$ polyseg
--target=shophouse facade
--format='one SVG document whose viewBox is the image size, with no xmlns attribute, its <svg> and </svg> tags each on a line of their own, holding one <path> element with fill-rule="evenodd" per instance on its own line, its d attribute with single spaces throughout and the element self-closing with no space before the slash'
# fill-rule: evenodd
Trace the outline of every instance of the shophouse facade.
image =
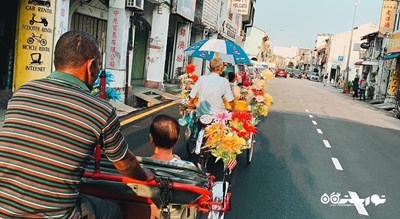
<svg viewBox="0 0 400 219">
<path fill-rule="evenodd" d="M 94 36 L 100 44 L 103 55 L 103 68 L 112 73 L 115 81 L 110 84 L 121 93 L 125 103 L 129 101 L 132 91 L 132 86 L 138 85 L 154 88 L 162 89 L 164 81 L 176 77 L 178 72 L 187 63 L 192 60 L 183 52 L 185 48 L 198 40 L 212 38 L 223 38 L 242 43 L 245 32 L 242 28 L 247 20 L 242 20 L 243 15 L 255 10 L 255 4 L 250 0 L 245 4 L 233 6 L 238 1 L 230 0 L 128 0 L 124 1 L 116 0 L 64 0 L 60 1 L 52 0 L 44 1 L 26 0 L 10 1 L 11 6 L 6 12 L 0 15 L 0 39 L 2 46 L 0 53 L 0 89 L 8 89 L 14 91 L 24 83 L 33 79 L 46 77 L 54 69 L 52 61 L 55 43 L 62 34 L 69 30 L 82 30 L 88 32 Z M 192 59 L 200 71 L 204 73 L 205 61 Z"/>
</svg>

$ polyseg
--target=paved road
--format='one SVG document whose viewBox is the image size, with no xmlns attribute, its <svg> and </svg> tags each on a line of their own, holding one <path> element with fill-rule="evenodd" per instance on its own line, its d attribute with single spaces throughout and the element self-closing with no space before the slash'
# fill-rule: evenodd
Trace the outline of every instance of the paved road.
<svg viewBox="0 0 400 219">
<path fill-rule="evenodd" d="M 247 167 L 244 156 L 239 156 L 239 165 L 234 174 L 232 204 L 233 209 L 224 216 L 229 219 L 288 218 L 358 218 L 362 217 L 379 218 L 400 218 L 400 195 L 398 189 L 400 162 L 400 120 L 395 119 L 386 112 L 375 108 L 367 103 L 355 100 L 331 87 L 320 83 L 297 79 L 276 78 L 270 82 L 267 89 L 273 96 L 275 101 L 267 118 L 259 126 L 259 133 L 257 134 L 253 162 Z M 148 141 L 148 126 L 152 117 L 148 117 L 134 123 L 124 131 L 135 153 L 142 156 L 150 156 L 151 150 Z M 166 113 L 178 118 L 176 105 L 158 113 Z M 175 152 L 182 157 L 187 159 L 181 139 Z M 332 204 L 330 196 L 333 192 L 338 197 L 337 201 L 347 202 L 345 205 Z M 327 203 L 323 204 L 320 197 L 327 193 Z M 353 204 L 349 202 L 363 201 L 368 203 Z"/>
<path fill-rule="evenodd" d="M 243 165 L 238 167 L 233 185 L 233 210 L 227 214 L 226 218 L 357 218 L 367 215 L 371 218 L 400 218 L 398 183 L 400 176 L 399 170 L 400 143 L 400 121 L 391 117 L 389 113 L 376 109 L 367 103 L 355 100 L 331 87 L 315 82 L 305 80 L 277 78 L 269 83 L 268 91 L 275 97 L 275 102 L 265 122 L 259 127 L 253 163 L 249 166 Z M 325 204 L 321 203 L 321 196 L 326 193 L 328 197 L 333 193 L 340 193 L 339 199 L 351 206 Z M 357 200 L 356 195 L 362 201 L 369 197 L 369 204 L 349 204 Z"/>
</svg>

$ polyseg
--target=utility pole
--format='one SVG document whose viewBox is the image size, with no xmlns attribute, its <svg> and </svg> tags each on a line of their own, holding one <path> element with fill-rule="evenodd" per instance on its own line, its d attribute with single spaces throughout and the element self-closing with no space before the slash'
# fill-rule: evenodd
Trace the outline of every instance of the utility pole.
<svg viewBox="0 0 400 219">
<path fill-rule="evenodd" d="M 350 69 L 349 65 L 350 61 L 350 57 L 352 48 L 352 43 L 353 37 L 354 27 L 356 12 L 359 1 L 360 0 L 356 0 L 354 10 L 352 25 L 351 31 L 350 42 L 348 53 L 347 60 L 346 69 L 345 82 L 349 81 L 348 80 Z"/>
</svg>

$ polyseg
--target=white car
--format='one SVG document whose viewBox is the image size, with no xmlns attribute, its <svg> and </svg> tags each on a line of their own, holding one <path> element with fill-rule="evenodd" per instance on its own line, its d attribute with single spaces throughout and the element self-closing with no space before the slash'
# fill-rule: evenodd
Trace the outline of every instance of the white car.
<svg viewBox="0 0 400 219">
<path fill-rule="evenodd" d="M 320 81 L 320 77 L 318 72 L 312 72 L 309 79 L 312 81 L 316 81 L 319 82 Z"/>
</svg>

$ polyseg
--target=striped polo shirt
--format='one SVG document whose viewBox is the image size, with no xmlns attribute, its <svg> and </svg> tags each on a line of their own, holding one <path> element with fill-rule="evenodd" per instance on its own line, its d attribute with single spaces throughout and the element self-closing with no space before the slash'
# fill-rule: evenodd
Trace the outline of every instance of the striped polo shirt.
<svg viewBox="0 0 400 219">
<path fill-rule="evenodd" d="M 9 102 L 3 129 L 0 132 L 0 218 L 77 218 L 76 199 L 79 193 L 80 181 L 87 164 L 101 135 L 103 136 L 104 150 L 109 160 L 113 162 L 120 160 L 125 156 L 128 146 L 120 130 L 120 124 L 114 107 L 107 102 L 91 95 L 86 85 L 77 78 L 69 74 L 55 71 L 46 78 L 29 82 L 19 88 Z"/>
</svg>

